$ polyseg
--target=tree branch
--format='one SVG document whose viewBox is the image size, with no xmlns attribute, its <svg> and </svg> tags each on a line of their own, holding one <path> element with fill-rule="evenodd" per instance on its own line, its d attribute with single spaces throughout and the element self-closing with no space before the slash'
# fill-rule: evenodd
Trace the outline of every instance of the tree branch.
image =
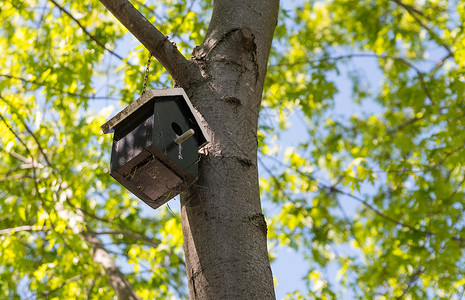
<svg viewBox="0 0 465 300">
<path fill-rule="evenodd" d="M 311 59 L 300 60 L 290 64 L 282 63 L 272 65 L 272 67 L 287 65 L 291 66 L 293 65 L 319 63 L 334 60 L 357 58 L 369 57 L 381 59 L 386 59 L 384 60 L 390 59 L 398 61 L 408 66 L 415 71 L 418 77 L 422 89 L 427 98 L 429 99 L 432 104 L 436 104 L 433 100 L 430 92 L 427 86 L 425 81 L 424 74 L 417 66 L 406 59 L 401 57 L 389 55 L 381 55 L 374 53 L 357 53 L 353 54 L 347 54 L 338 56 L 328 57 L 324 57 L 320 59 L 311 60 Z"/>
<path fill-rule="evenodd" d="M 127 0 L 99 0 L 148 50 L 165 68 L 172 77 L 177 85 L 182 87 L 188 84 L 191 79 L 194 64 L 187 60 L 179 51 L 174 44 L 169 41 L 167 36 L 163 34 L 154 26 Z M 198 74 L 200 74 L 197 68 L 196 69 Z"/>
<path fill-rule="evenodd" d="M 419 229 L 411 225 L 395 219 L 387 215 L 363 199 L 356 196 L 351 193 L 339 189 L 334 185 L 324 185 L 320 180 L 317 184 L 320 189 L 325 189 L 331 192 L 337 193 L 351 198 L 359 202 L 367 208 L 382 218 L 392 223 L 402 227 L 419 233 L 427 237 L 433 236 L 437 236 L 437 234 L 428 230 Z M 273 157 L 267 156 L 269 158 L 285 167 L 290 169 L 305 177 L 307 177 L 313 181 L 317 180 L 314 177 L 298 169 L 288 165 L 277 159 Z M 458 235 L 446 237 L 457 242 L 462 245 L 465 243 L 465 239 Z"/>
<path fill-rule="evenodd" d="M 40 190 L 38 186 L 38 178 L 37 174 L 35 161 L 31 151 L 26 144 L 13 129 L 9 124 L 5 118 L 0 113 L 0 119 L 1 119 L 8 129 L 16 138 L 25 148 L 31 158 L 31 162 L 33 175 L 34 179 L 34 184 L 37 194 L 37 195 L 42 202 L 44 200 L 43 199 L 40 193 Z M 8 102 L 1 95 L 0 97 L 3 101 Z"/>
<path fill-rule="evenodd" d="M 120 234 L 131 239 L 136 241 L 141 240 L 145 242 L 147 244 L 155 248 L 158 247 L 159 241 L 158 243 L 151 238 L 145 235 L 135 232 L 129 232 L 122 230 L 103 230 L 105 231 L 94 232 L 94 235 L 118 235 Z"/>
<path fill-rule="evenodd" d="M 347 196 L 359 202 L 379 216 L 385 219 L 390 222 L 400 226 L 411 230 L 422 234 L 428 236 L 434 235 L 434 234 L 428 231 L 423 231 L 414 227 L 414 226 L 405 223 L 395 219 L 385 214 L 366 201 L 356 196 L 355 196 L 348 192 L 343 191 L 335 187 L 332 186 L 328 187 L 330 186 L 321 185 L 323 189 L 324 188 L 329 189 L 330 192 L 335 192 L 342 195 Z"/>
<path fill-rule="evenodd" d="M 425 267 L 421 266 L 416 269 L 416 270 L 411 276 L 409 282 L 408 280 L 407 285 L 400 296 L 395 299 L 398 300 L 403 299 L 403 298 L 415 283 L 423 272 L 425 271 Z"/>
<path fill-rule="evenodd" d="M 84 275 L 80 274 L 66 280 L 57 287 L 55 289 L 47 291 L 41 293 L 42 296 L 46 298 L 57 291 L 62 288 L 67 284 L 71 282 L 76 281 L 82 278 L 83 276 Z"/>
<path fill-rule="evenodd" d="M 21 161 L 26 164 L 28 164 L 32 162 L 28 160 L 28 159 L 21 155 L 15 152 L 11 151 L 8 153 L 15 158 Z M 9 173 L 11 170 L 10 168 L 10 170 Z M 19 169 L 21 169 L 20 167 Z"/>
<path fill-rule="evenodd" d="M 440 38 L 433 30 L 428 27 L 419 19 L 417 15 L 424 17 L 424 15 L 417 9 L 414 6 L 406 4 L 399 0 L 391 0 L 394 2 L 405 9 L 414 20 L 423 28 L 428 32 L 433 39 L 436 39 L 436 41 L 441 46 L 447 51 L 448 55 L 453 57 L 453 53 L 449 46 L 443 42 Z"/>
<path fill-rule="evenodd" d="M 23 225 L 25 226 L 21 226 L 10 228 L 0 230 L 0 235 L 2 235 L 9 234 L 13 232 L 28 231 L 43 231 L 44 229 L 44 227 L 40 227 L 33 225 Z"/>
<path fill-rule="evenodd" d="M 58 4 L 55 0 L 48 0 L 50 1 L 59 9 L 64 13 L 70 17 L 73 21 L 75 21 L 78 26 L 82 29 L 84 33 L 92 39 L 97 45 L 110 53 L 122 61 L 124 61 L 124 58 L 120 56 L 120 55 L 109 49 L 100 41 L 94 36 L 89 32 L 87 30 L 74 16 L 63 7 Z M 127 61 L 126 63 L 130 65 Z"/>
<path fill-rule="evenodd" d="M 22 122 L 26 130 L 31 136 L 34 140 L 40 152 L 43 156 L 45 160 L 47 165 L 52 169 L 52 173 L 55 174 L 55 171 L 44 149 L 41 145 L 38 139 L 34 133 L 22 118 L 19 118 Z M 38 161 L 35 165 L 33 159 L 31 155 L 31 161 L 29 161 L 25 158 L 13 152 L 9 153 L 18 159 L 22 160 L 25 163 L 37 168 L 43 168 L 43 167 Z M 13 111 L 17 114 L 16 108 L 11 105 L 10 104 L 7 100 L 1 97 L 0 97 L 4 102 L 8 104 Z"/>
<path fill-rule="evenodd" d="M 52 86 L 47 82 L 45 82 L 34 80 L 28 80 L 24 78 L 20 77 L 13 76 L 8 74 L 0 74 L 0 77 L 4 77 L 9 79 L 14 80 L 20 81 L 24 83 L 29 83 L 36 86 L 41 87 L 46 87 L 51 89 L 57 92 L 63 93 L 68 95 L 71 96 L 93 100 L 115 100 L 113 101 L 119 100 L 119 99 L 112 97 L 100 97 L 93 95 L 86 95 L 69 92 L 66 91 L 62 89 L 58 89 Z"/>
<path fill-rule="evenodd" d="M 138 240 L 142 240 L 153 247 L 157 247 L 160 241 L 151 238 L 142 233 L 138 232 L 123 224 L 112 221 L 98 216 L 82 208 L 79 208 L 73 205 L 70 200 L 66 197 L 66 203 L 67 203 L 80 214 L 110 225 L 117 226 L 123 230 L 110 230 L 98 232 L 93 232 L 94 235 L 103 234 L 122 234 L 136 241 Z"/>
<path fill-rule="evenodd" d="M 108 277 L 109 282 L 115 292 L 118 299 L 133 300 L 140 300 L 139 296 L 136 293 L 126 277 L 121 272 L 115 264 L 112 258 L 105 248 L 100 240 L 91 232 L 87 231 L 81 233 L 85 239 L 91 246 L 93 250 L 93 258 L 95 263 L 99 263 L 103 266 Z"/>
<path fill-rule="evenodd" d="M 91 246 L 93 254 L 93 259 L 94 263 L 102 265 L 108 278 L 109 283 L 116 295 L 118 299 L 131 300 L 140 300 L 134 289 L 125 276 L 115 264 L 113 259 L 105 248 L 101 241 L 97 238 L 95 234 L 87 225 L 83 225 L 84 228 L 81 229 L 79 234 L 83 237 L 86 242 Z M 75 214 L 83 219 L 83 224 L 87 224 L 82 211 L 76 208 Z M 55 204 L 55 208 L 57 212 L 64 211 L 64 206 L 62 205 Z M 64 245 L 69 247 L 63 237 L 62 239 Z M 66 197 L 66 202 L 70 203 L 68 197 Z M 70 251 L 74 251 L 71 247 Z"/>
</svg>

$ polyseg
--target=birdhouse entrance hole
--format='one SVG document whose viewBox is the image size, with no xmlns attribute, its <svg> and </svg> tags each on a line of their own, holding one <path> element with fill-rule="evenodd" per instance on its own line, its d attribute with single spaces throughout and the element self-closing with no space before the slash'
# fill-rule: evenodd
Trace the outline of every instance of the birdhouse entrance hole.
<svg viewBox="0 0 465 300">
<path fill-rule="evenodd" d="M 182 133 L 183 133 L 181 128 L 177 123 L 173 122 L 172 121 L 171 126 L 173 130 L 178 136 L 182 135 Z"/>
</svg>

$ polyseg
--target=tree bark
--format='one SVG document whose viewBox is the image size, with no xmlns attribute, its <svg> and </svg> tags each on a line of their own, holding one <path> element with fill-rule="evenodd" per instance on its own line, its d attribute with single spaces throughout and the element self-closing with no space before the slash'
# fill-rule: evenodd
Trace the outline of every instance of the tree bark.
<svg viewBox="0 0 465 300">
<path fill-rule="evenodd" d="M 183 231 L 190 299 L 275 299 L 272 275 L 267 251 L 266 224 L 261 208 L 258 181 L 257 156 L 257 125 L 268 58 L 279 9 L 279 0 L 215 0 L 210 24 L 204 42 L 194 49 L 191 60 L 184 59 L 173 45 L 126 0 L 100 0 L 147 48 L 165 67 L 173 77 L 177 85 L 184 88 L 193 104 L 203 117 L 211 138 L 210 144 L 205 148 L 200 160 L 198 181 L 186 192 L 181 195 Z"/>
<path fill-rule="evenodd" d="M 201 158 L 198 181 L 188 193 L 182 194 L 182 220 L 190 299 L 275 299 L 272 275 L 267 251 L 266 224 L 261 208 L 258 182 L 257 159 L 257 123 L 266 68 L 272 37 L 277 20 L 278 1 L 265 0 L 255 1 L 239 1 L 217 0 L 214 4 L 212 19 L 204 43 L 194 51 L 192 60 L 200 67 L 203 79 L 184 87 L 194 105 L 205 118 L 212 141 Z"/>
</svg>

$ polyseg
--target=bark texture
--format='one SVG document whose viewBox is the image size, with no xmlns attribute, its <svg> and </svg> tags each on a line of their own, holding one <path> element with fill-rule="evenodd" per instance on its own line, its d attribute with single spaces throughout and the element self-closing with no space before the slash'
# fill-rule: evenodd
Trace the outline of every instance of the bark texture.
<svg viewBox="0 0 465 300">
<path fill-rule="evenodd" d="M 205 120 L 212 142 L 204 149 L 199 166 L 199 180 L 181 196 L 184 243 L 190 299 L 274 299 L 275 295 L 267 248 L 267 227 L 261 208 L 258 181 L 257 156 L 257 124 L 266 69 L 272 39 L 278 16 L 279 0 L 215 0 L 210 25 L 203 43 L 194 49 L 192 59 L 186 60 L 173 45 L 126 0 L 100 0 L 147 48 L 163 65 L 175 80 L 176 85 L 184 88 L 193 104 Z"/>
<path fill-rule="evenodd" d="M 277 21 L 278 1 L 265 0 L 253 1 L 239 1 L 217 0 L 214 4 L 212 20 L 204 43 L 195 49 L 192 60 L 200 67 L 202 78 L 184 87 L 193 103 L 205 119 L 212 139 L 200 162 L 199 179 L 189 192 L 182 195 L 182 219 L 190 298 L 195 299 L 275 299 L 272 276 L 267 251 L 266 226 L 260 203 L 257 164 L 257 124 L 263 85 L 273 32 Z"/>
</svg>

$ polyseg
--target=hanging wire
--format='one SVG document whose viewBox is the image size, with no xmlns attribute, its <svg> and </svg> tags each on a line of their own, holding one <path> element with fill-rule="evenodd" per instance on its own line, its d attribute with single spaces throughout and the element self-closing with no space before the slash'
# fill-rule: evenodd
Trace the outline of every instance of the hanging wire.
<svg viewBox="0 0 465 300">
<path fill-rule="evenodd" d="M 147 82 L 150 66 L 150 64 L 152 56 L 151 52 L 149 52 L 149 56 L 147 62 L 146 70 L 145 74 L 143 87 L 142 91 L 142 95 L 146 92 L 146 88 Z"/>
</svg>

